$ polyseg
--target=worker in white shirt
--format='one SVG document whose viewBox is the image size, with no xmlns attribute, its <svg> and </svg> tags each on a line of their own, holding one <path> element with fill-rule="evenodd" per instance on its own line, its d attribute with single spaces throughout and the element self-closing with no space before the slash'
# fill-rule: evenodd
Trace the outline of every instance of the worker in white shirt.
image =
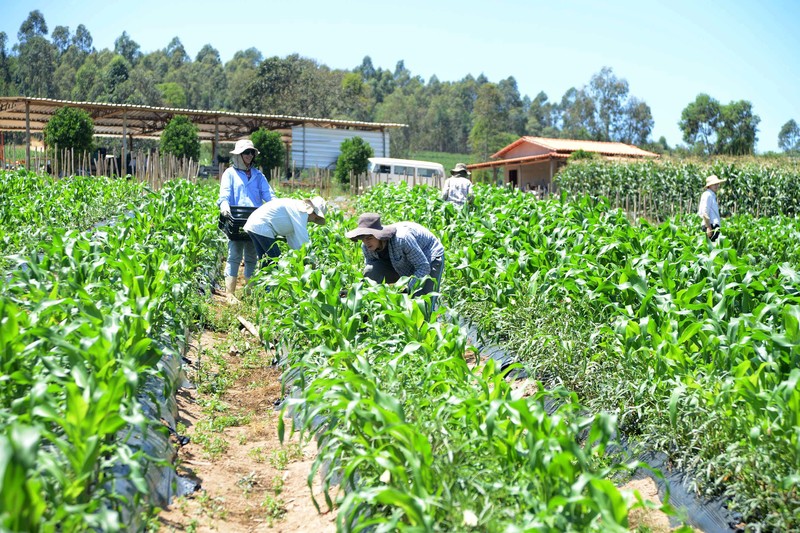
<svg viewBox="0 0 800 533">
<path fill-rule="evenodd" d="M 472 203 L 473 199 L 473 185 L 469 177 L 470 173 L 464 163 L 458 163 L 451 171 L 451 176 L 445 182 L 443 186 L 442 199 L 451 202 L 457 207 L 461 207 L 467 203 Z"/>
<path fill-rule="evenodd" d="M 720 219 L 719 208 L 716 195 L 721 183 L 727 180 L 722 180 L 713 174 L 707 177 L 704 192 L 702 193 L 698 208 L 698 214 L 702 219 L 702 228 L 708 238 L 713 242 L 719 237 L 721 220 Z"/>
<path fill-rule="evenodd" d="M 276 242 L 279 236 L 285 238 L 289 247 L 296 250 L 309 241 L 307 226 L 308 222 L 313 222 L 321 225 L 325 223 L 325 216 L 327 212 L 327 205 L 324 199 L 318 196 L 313 198 L 301 200 L 289 198 L 278 198 L 264 204 L 254 211 L 248 218 L 243 228 L 250 237 L 254 245 L 259 263 L 266 256 L 273 260 L 281 255 Z"/>
</svg>

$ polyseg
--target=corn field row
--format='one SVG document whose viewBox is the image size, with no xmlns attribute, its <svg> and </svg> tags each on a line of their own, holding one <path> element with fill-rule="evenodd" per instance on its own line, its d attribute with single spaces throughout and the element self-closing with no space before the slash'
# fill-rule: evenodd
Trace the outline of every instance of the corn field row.
<svg viewBox="0 0 800 533">
<path fill-rule="evenodd" d="M 718 199 L 722 216 L 748 214 L 758 217 L 781 215 L 793 216 L 800 213 L 800 189 L 796 185 L 800 179 L 800 169 L 794 164 L 772 164 L 717 161 L 709 165 L 689 162 L 658 162 L 648 161 L 635 163 L 579 162 L 571 163 L 559 172 L 554 179 L 560 189 L 571 198 L 588 195 L 597 198 L 606 196 L 614 207 L 624 208 L 635 219 L 642 218 L 658 222 L 666 220 L 675 215 L 695 213 L 707 175 L 714 174 L 726 181 L 718 192 Z"/>
</svg>

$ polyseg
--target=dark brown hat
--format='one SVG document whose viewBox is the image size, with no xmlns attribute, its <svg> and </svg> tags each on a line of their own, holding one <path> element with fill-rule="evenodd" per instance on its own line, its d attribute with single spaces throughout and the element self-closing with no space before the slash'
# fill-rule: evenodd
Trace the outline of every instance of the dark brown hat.
<svg viewBox="0 0 800 533">
<path fill-rule="evenodd" d="M 396 228 L 389 226 L 383 226 L 381 223 L 381 216 L 376 213 L 364 213 L 359 217 L 357 227 L 344 235 L 350 239 L 355 241 L 364 236 L 370 235 L 380 240 L 387 240 L 393 237 L 396 232 Z"/>
</svg>

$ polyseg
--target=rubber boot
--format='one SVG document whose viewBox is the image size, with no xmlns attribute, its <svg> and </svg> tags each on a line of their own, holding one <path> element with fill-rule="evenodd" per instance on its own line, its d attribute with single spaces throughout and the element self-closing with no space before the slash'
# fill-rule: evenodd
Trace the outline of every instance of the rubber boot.
<svg viewBox="0 0 800 533">
<path fill-rule="evenodd" d="M 235 291 L 237 283 L 237 277 L 231 276 L 225 276 L 225 283 L 227 296 L 227 300 L 229 304 L 235 304 L 239 302 L 235 295 Z"/>
</svg>

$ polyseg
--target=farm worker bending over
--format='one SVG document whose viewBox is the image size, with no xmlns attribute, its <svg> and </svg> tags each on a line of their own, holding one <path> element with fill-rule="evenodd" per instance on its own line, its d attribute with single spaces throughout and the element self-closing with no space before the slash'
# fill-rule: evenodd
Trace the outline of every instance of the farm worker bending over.
<svg viewBox="0 0 800 533">
<path fill-rule="evenodd" d="M 265 176 L 257 169 L 252 166 L 253 161 L 258 152 L 250 140 L 244 139 L 236 142 L 231 158 L 232 166 L 227 169 L 221 177 L 219 198 L 217 202 L 222 216 L 231 217 L 231 206 L 239 206 L 258 207 L 276 197 Z M 236 301 L 234 294 L 236 288 L 239 269 L 244 254 L 245 265 L 244 272 L 245 282 L 249 281 L 255 270 L 257 259 L 256 253 L 252 240 L 229 240 L 227 261 L 225 269 L 225 283 L 229 301 Z"/>
<path fill-rule="evenodd" d="M 698 214 L 702 219 L 702 229 L 713 243 L 719 236 L 720 232 L 720 215 L 716 195 L 721 183 L 727 180 L 722 180 L 713 174 L 707 177 L 704 192 L 702 193 L 698 208 Z"/>
<path fill-rule="evenodd" d="M 256 254 L 259 261 L 266 255 L 273 260 L 280 255 L 280 251 L 276 243 L 277 237 L 285 237 L 289 247 L 296 250 L 309 241 L 307 226 L 309 221 L 322 225 L 325 221 L 325 216 L 327 212 L 327 204 L 323 198 L 317 196 L 313 198 L 301 200 L 288 198 L 275 199 L 261 206 L 252 213 L 245 224 L 244 229 L 250 237 L 255 248 Z"/>
<path fill-rule="evenodd" d="M 373 213 L 364 213 L 359 217 L 357 227 L 345 234 L 350 240 L 362 242 L 362 250 L 366 263 L 364 275 L 377 282 L 395 283 L 401 276 L 412 276 L 407 290 L 415 296 L 427 294 L 439 289 L 444 265 L 444 249 L 439 239 L 421 225 L 413 222 L 400 222 L 386 226 L 382 226 L 380 214 Z M 426 276 L 430 277 L 419 287 L 420 280 Z M 435 296 L 431 302 L 435 308 Z"/>
<path fill-rule="evenodd" d="M 464 163 L 459 163 L 451 171 L 451 176 L 445 182 L 443 186 L 442 199 L 450 202 L 459 207 L 463 206 L 464 204 L 473 202 L 473 185 L 469 177 L 470 173 Z"/>
</svg>

